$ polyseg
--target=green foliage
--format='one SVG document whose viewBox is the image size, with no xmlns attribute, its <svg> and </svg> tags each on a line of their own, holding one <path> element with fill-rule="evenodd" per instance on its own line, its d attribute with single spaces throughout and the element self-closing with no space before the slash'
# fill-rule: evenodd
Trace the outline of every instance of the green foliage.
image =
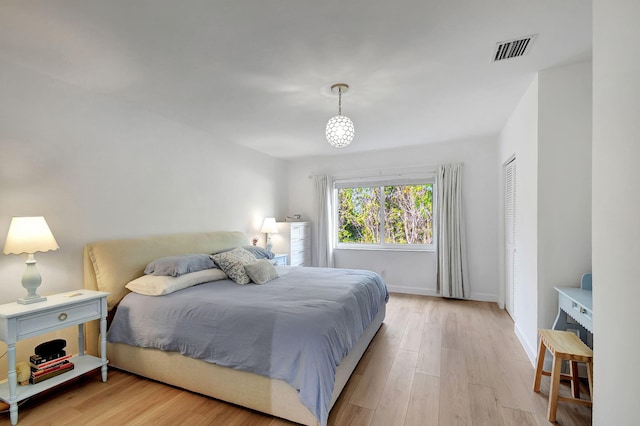
<svg viewBox="0 0 640 426">
<path fill-rule="evenodd" d="M 381 240 L 380 234 L 384 232 L 384 244 L 431 244 L 433 233 L 433 184 L 420 185 L 346 188 L 338 190 L 339 216 L 338 242 L 345 243 L 380 244 Z M 384 195 L 384 201 L 381 205 L 380 195 Z M 384 223 L 380 222 L 380 217 L 384 215 Z"/>
<path fill-rule="evenodd" d="M 338 236 L 339 242 L 356 243 L 367 243 L 371 244 L 380 242 L 379 223 L 380 199 L 380 188 L 347 188 L 339 190 L 339 225 Z"/>
</svg>

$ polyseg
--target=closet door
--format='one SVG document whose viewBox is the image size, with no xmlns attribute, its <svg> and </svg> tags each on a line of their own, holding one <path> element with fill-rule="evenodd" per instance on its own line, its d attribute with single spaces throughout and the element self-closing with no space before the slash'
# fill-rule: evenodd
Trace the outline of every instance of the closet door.
<svg viewBox="0 0 640 426">
<path fill-rule="evenodd" d="M 504 181 L 503 185 L 504 189 L 504 213 L 505 263 L 505 308 L 515 322 L 516 314 L 514 304 L 516 288 L 515 277 L 515 258 L 516 248 L 515 244 L 516 238 L 516 160 L 514 158 L 504 166 Z"/>
</svg>

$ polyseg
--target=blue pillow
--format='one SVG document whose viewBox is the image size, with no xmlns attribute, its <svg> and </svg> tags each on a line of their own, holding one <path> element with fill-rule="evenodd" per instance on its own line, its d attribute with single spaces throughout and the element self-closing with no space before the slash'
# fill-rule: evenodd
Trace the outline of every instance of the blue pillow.
<svg viewBox="0 0 640 426">
<path fill-rule="evenodd" d="M 258 246 L 254 246 L 248 245 L 250 246 L 244 246 L 242 247 L 251 253 L 258 259 L 272 259 L 276 256 L 275 255 L 272 251 L 266 249 Z"/>
<path fill-rule="evenodd" d="M 207 269 L 216 268 L 214 261 L 206 254 L 188 254 L 186 255 L 170 256 L 161 258 L 153 261 L 148 264 L 144 271 L 145 274 L 149 275 L 177 277 L 189 273 L 196 272 Z"/>
<path fill-rule="evenodd" d="M 273 252 L 258 246 L 249 245 L 241 247 L 248 251 L 256 257 L 256 259 L 272 259 L 276 256 Z M 223 251 L 218 252 L 212 254 L 220 254 L 229 251 L 233 249 L 228 249 Z"/>
</svg>

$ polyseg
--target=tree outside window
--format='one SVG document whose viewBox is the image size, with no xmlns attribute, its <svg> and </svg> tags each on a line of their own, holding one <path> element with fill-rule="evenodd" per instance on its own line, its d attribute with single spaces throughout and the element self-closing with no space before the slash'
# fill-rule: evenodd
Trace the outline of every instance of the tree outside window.
<svg viewBox="0 0 640 426">
<path fill-rule="evenodd" d="M 338 244 L 393 246 L 406 245 L 431 245 L 433 237 L 433 183 L 428 183 L 409 185 L 359 186 L 337 188 L 337 198 Z"/>
</svg>

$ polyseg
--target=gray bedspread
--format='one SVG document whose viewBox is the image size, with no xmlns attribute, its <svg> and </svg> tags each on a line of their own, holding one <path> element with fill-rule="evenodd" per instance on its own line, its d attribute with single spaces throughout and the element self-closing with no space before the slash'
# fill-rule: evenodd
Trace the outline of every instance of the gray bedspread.
<svg viewBox="0 0 640 426">
<path fill-rule="evenodd" d="M 217 281 L 194 286 L 165 296 L 155 297 L 130 293 L 121 301 L 108 333 L 108 341 L 118 343 L 177 352 L 198 359 L 283 380 L 299 391 L 299 399 L 318 419 L 322 425 L 326 424 L 334 385 L 336 368 L 374 318 L 380 307 L 389 299 L 386 285 L 378 275 L 370 271 L 341 269 L 298 267 L 278 267 L 280 277 L 263 285 L 249 284 L 242 286 L 228 280 Z"/>
</svg>

